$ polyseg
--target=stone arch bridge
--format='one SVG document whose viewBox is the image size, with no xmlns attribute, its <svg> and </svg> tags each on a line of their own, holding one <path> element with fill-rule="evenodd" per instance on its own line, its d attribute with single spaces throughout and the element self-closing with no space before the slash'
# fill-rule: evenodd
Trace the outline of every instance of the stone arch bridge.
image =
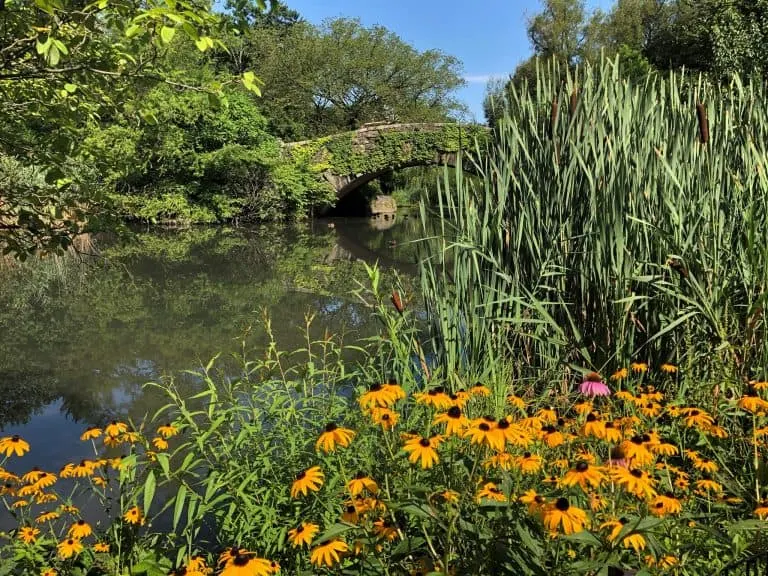
<svg viewBox="0 0 768 576">
<path fill-rule="evenodd" d="M 451 123 L 412 123 L 402 124 L 374 123 L 365 125 L 357 130 L 306 141 L 285 144 L 285 151 L 293 161 L 304 166 L 326 185 L 331 185 L 339 200 L 356 189 L 390 171 L 414 166 L 445 165 L 455 165 L 458 153 L 463 150 L 471 152 L 479 145 L 484 146 L 489 137 L 488 127 L 476 125 L 463 125 Z"/>
</svg>

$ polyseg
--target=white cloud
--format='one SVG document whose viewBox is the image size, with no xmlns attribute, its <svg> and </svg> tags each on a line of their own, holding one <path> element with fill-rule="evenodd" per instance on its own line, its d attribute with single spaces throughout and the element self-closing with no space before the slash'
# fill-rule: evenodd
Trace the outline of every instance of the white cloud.
<svg viewBox="0 0 768 576">
<path fill-rule="evenodd" d="M 463 77 L 465 81 L 472 84 L 476 83 L 480 83 L 484 84 L 493 79 L 498 78 L 503 76 L 503 74 L 487 74 L 483 75 L 467 75 Z"/>
</svg>

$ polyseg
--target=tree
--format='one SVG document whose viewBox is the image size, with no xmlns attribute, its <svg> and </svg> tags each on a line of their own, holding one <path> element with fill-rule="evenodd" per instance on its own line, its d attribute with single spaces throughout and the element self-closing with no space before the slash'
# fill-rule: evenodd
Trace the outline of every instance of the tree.
<svg viewBox="0 0 768 576">
<path fill-rule="evenodd" d="M 364 27 L 358 20 L 336 19 L 317 27 L 306 24 L 296 24 L 283 34 L 264 28 L 250 31 L 252 50 L 247 58 L 265 84 L 263 107 L 275 133 L 287 139 L 302 139 L 356 128 L 371 121 L 418 122 L 442 121 L 460 115 L 465 110 L 455 96 L 455 90 L 464 84 L 460 61 L 437 50 L 418 51 L 382 26 Z"/>
<path fill-rule="evenodd" d="M 170 45 L 185 36 L 191 50 L 206 51 L 223 43 L 216 39 L 221 31 L 221 20 L 204 0 L 151 1 L 139 3 L 124 0 L 105 0 L 89 3 L 72 0 L 6 0 L 0 3 L 0 126 L 0 154 L 15 157 L 24 165 L 38 167 L 45 175 L 45 182 L 31 182 L 0 191 L 0 242 L 5 252 L 24 254 L 39 248 L 54 250 L 68 246 L 74 234 L 83 228 L 97 196 L 77 180 L 77 172 L 66 168 L 76 153 L 80 131 L 88 122 L 112 115 L 137 85 L 160 82 L 215 93 L 223 88 L 217 83 L 189 86 L 164 65 L 163 55 Z M 244 87 L 258 91 L 253 72 L 247 72 L 241 78 Z"/>
<path fill-rule="evenodd" d="M 584 44 L 586 32 L 586 16 L 584 0 L 545 0 L 543 10 L 528 22 L 527 33 L 536 56 L 546 58 L 555 57 L 564 61 L 571 65 L 576 64 L 581 55 Z"/>
</svg>

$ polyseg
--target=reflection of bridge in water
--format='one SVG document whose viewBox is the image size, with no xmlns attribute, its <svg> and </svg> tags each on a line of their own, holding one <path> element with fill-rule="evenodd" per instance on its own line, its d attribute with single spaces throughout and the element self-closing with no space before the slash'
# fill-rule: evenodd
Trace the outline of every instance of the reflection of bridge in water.
<svg viewBox="0 0 768 576">
<path fill-rule="evenodd" d="M 387 268 L 393 268 L 407 274 L 414 275 L 418 273 L 418 263 L 411 261 L 398 259 L 391 254 L 384 250 L 375 250 L 366 245 L 359 236 L 355 234 L 355 227 L 340 226 L 336 228 L 336 243 L 326 259 L 327 264 L 339 260 L 361 260 L 370 265 L 378 262 L 379 266 Z M 368 224 L 374 229 L 383 230 L 394 226 L 397 221 L 398 215 L 381 215 L 377 218 L 371 218 Z M 382 228 L 378 227 L 379 221 L 391 223 Z M 385 220 L 384 216 L 390 217 Z"/>
</svg>

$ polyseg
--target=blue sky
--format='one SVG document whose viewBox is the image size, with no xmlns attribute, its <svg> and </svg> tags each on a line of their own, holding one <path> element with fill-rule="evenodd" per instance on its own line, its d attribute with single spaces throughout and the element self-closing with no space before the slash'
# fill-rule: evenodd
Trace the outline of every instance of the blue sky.
<svg viewBox="0 0 768 576">
<path fill-rule="evenodd" d="M 506 76 L 532 52 L 525 31 L 527 18 L 541 10 L 539 0 L 285 0 L 288 6 L 298 11 L 310 22 L 318 23 L 325 19 L 342 16 L 360 18 L 364 25 L 382 24 L 420 50 L 436 48 L 462 59 L 468 85 L 460 93 L 461 99 L 467 103 L 477 120 L 483 121 L 482 102 L 488 78 L 495 76 Z M 608 8 L 613 2 L 609 0 L 588 0 L 589 8 Z"/>
</svg>

